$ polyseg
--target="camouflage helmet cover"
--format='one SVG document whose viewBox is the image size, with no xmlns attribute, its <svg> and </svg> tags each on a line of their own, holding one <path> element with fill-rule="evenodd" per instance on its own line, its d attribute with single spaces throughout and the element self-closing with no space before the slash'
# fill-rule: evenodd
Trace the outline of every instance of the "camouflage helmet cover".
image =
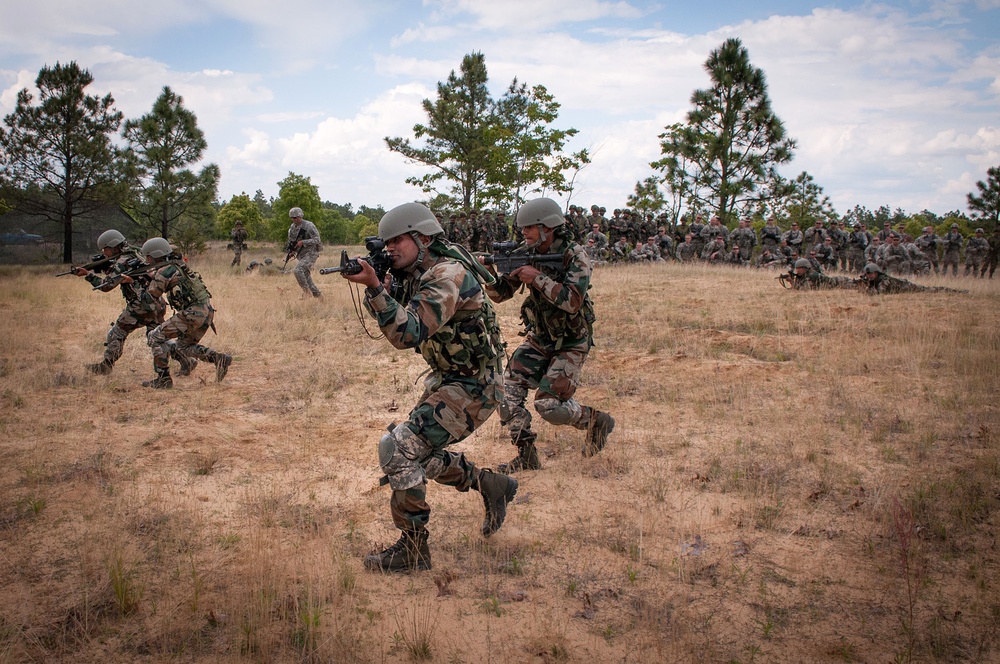
<svg viewBox="0 0 1000 664">
<path fill-rule="evenodd" d="M 302 209 L 298 207 L 294 207 L 288 210 L 288 214 L 289 218 L 303 218 L 304 214 Z"/>
</svg>

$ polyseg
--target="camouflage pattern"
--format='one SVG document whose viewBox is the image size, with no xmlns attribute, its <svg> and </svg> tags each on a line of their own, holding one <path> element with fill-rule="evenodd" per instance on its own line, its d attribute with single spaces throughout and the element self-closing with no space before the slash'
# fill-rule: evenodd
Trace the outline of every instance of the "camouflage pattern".
<svg viewBox="0 0 1000 664">
<path fill-rule="evenodd" d="M 929 230 L 915 239 L 914 244 L 921 251 L 932 268 L 936 275 L 939 271 L 938 248 L 942 243 L 942 239 L 933 230 Z"/>
<path fill-rule="evenodd" d="M 675 251 L 675 258 L 681 262 L 690 262 L 695 260 L 699 255 L 691 234 L 688 234 L 685 240 L 678 245 Z"/>
<path fill-rule="evenodd" d="M 823 243 L 827 236 L 827 231 L 824 229 L 821 221 L 816 221 L 814 226 L 807 228 L 803 233 L 803 246 L 813 247 Z"/>
<path fill-rule="evenodd" d="M 969 276 L 971 271 L 972 276 L 977 276 L 990 249 L 989 243 L 982 232 L 977 232 L 976 236 L 970 237 L 966 245 L 965 252 L 965 276 Z"/>
<path fill-rule="evenodd" d="M 753 230 L 745 220 L 740 220 L 738 228 L 731 233 L 729 237 L 734 246 L 738 247 L 741 260 L 744 262 L 749 262 L 753 254 L 753 250 L 757 243 L 757 237 Z"/>
<path fill-rule="evenodd" d="M 773 254 L 781 240 L 782 233 L 780 228 L 776 224 L 775 219 L 771 217 L 760 231 L 760 243 L 762 247 L 770 249 Z"/>
<path fill-rule="evenodd" d="M 793 227 L 782 235 L 782 238 L 792 250 L 798 252 L 801 256 L 804 238 L 802 231 L 797 228 L 797 225 L 793 224 Z"/>
<path fill-rule="evenodd" d="M 231 232 L 231 238 L 232 248 L 234 252 L 234 257 L 230 266 L 240 265 L 243 251 L 245 247 L 248 237 L 248 233 L 242 225 L 238 225 L 233 228 Z"/>
<path fill-rule="evenodd" d="M 956 293 L 963 292 L 944 287 L 932 287 L 915 284 L 907 280 L 894 277 L 880 272 L 873 280 L 859 279 L 860 288 L 869 294 L 890 294 L 920 292 L 945 292 Z"/>
<path fill-rule="evenodd" d="M 991 280 L 994 275 L 1000 255 L 1000 225 L 999 225 L 988 239 L 988 244 L 989 248 L 980 273 L 981 278 L 988 273 Z"/>
<path fill-rule="evenodd" d="M 714 241 L 705 245 L 701 254 L 701 259 L 710 263 L 725 262 L 727 251 L 724 237 L 719 233 Z"/>
<path fill-rule="evenodd" d="M 785 275 L 786 281 L 792 289 L 799 290 L 854 289 L 858 287 L 858 280 L 843 276 L 832 277 L 815 270 L 811 270 L 803 275 L 797 275 L 790 271 Z"/>
<path fill-rule="evenodd" d="M 315 297 L 321 296 L 321 292 L 312 279 L 311 272 L 323 247 L 318 229 L 312 222 L 302 219 L 299 224 L 291 223 L 286 237 L 290 243 L 298 236 L 300 229 L 305 229 L 305 236 L 302 241 L 302 245 L 296 256 L 297 262 L 293 273 L 298 284 L 305 294 Z"/>
<path fill-rule="evenodd" d="M 949 266 L 952 266 L 952 275 L 957 277 L 960 258 L 961 249 L 964 243 L 964 236 L 956 229 L 952 229 L 942 237 L 943 248 L 941 264 L 942 268 L 942 274 L 947 274 Z"/>
<path fill-rule="evenodd" d="M 174 312 L 172 317 L 156 327 L 148 334 L 147 341 L 152 350 L 154 368 L 159 375 L 168 372 L 170 355 L 197 359 L 215 364 L 219 356 L 217 352 L 198 343 L 214 323 L 214 310 L 211 305 L 210 294 L 198 273 L 191 271 L 181 259 L 156 262 L 152 267 L 152 278 L 147 290 L 150 296 L 156 298 L 165 295 Z"/>
<path fill-rule="evenodd" d="M 494 413 L 502 396 L 500 375 L 503 347 L 493 311 L 476 276 L 466 265 L 438 254 L 432 245 L 422 262 L 395 276 L 399 281 L 389 293 L 384 290 L 366 295 L 365 305 L 387 339 L 396 349 L 416 348 L 432 371 L 424 382 L 424 393 L 407 418 L 382 439 L 379 448 L 380 463 L 393 491 L 389 504 L 395 526 L 404 531 L 424 531 L 431 512 L 426 500 L 427 479 L 464 491 L 477 487 L 477 468 L 460 453 L 450 452 L 445 448 L 468 437 Z"/>
</svg>

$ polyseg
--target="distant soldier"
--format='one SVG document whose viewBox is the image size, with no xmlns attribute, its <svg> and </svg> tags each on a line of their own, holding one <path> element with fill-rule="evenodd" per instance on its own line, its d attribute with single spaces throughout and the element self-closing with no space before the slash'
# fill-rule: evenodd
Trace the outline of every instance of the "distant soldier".
<svg viewBox="0 0 1000 664">
<path fill-rule="evenodd" d="M 681 262 L 690 262 L 694 260 L 698 257 L 694 243 L 692 234 L 688 233 L 685 237 L 685 240 L 678 245 L 675 251 L 675 258 Z"/>
<path fill-rule="evenodd" d="M 725 239 L 722 234 L 718 234 L 712 242 L 705 245 L 701 255 L 702 260 L 711 263 L 719 263 L 725 261 L 727 252 L 726 249 Z"/>
<path fill-rule="evenodd" d="M 646 242 L 642 247 L 643 252 L 649 261 L 656 262 L 662 262 L 662 256 L 655 236 L 649 236 Z"/>
<path fill-rule="evenodd" d="M 298 207 L 292 207 L 288 213 L 291 222 L 287 235 L 288 243 L 285 248 L 296 257 L 297 263 L 293 273 L 299 286 L 303 291 L 303 297 L 310 295 L 318 299 L 323 295 L 311 277 L 311 271 L 322 249 L 322 245 L 319 232 L 313 223 L 304 219 L 302 209 Z"/>
<path fill-rule="evenodd" d="M 923 230 L 923 234 L 916 238 L 914 242 L 915 246 L 922 252 L 929 264 L 933 269 L 934 274 L 938 274 L 939 270 L 938 257 L 938 247 L 942 244 L 942 240 L 934 231 L 933 226 L 926 226 Z"/>
<path fill-rule="evenodd" d="M 674 256 L 675 246 L 673 238 L 671 234 L 667 232 L 665 225 L 658 228 L 658 233 L 656 236 L 656 241 L 661 257 L 665 260 L 672 259 Z"/>
<path fill-rule="evenodd" d="M 848 270 L 854 273 L 860 272 L 865 263 L 865 252 L 870 242 L 870 238 L 867 232 L 863 231 L 860 224 L 854 223 L 847 239 L 847 256 Z"/>
<path fill-rule="evenodd" d="M 856 281 L 845 276 L 831 277 L 823 274 L 814 268 L 807 258 L 799 258 L 788 272 L 778 277 L 784 287 L 798 290 L 843 289 L 856 288 Z"/>
<path fill-rule="evenodd" d="M 608 246 L 608 239 L 606 235 L 600 231 L 600 223 L 593 223 L 591 232 L 590 232 L 585 236 L 584 240 L 588 242 L 592 239 L 600 252 L 604 252 Z"/>
<path fill-rule="evenodd" d="M 724 244 L 728 245 L 729 236 L 729 232 L 728 228 L 724 226 L 718 216 L 713 216 L 710 221 L 709 225 L 703 228 L 700 235 L 704 245 L 711 244 L 717 237 L 722 236 Z"/>
<path fill-rule="evenodd" d="M 204 346 L 199 343 L 209 329 L 214 329 L 214 309 L 211 303 L 211 296 L 199 274 L 192 271 L 182 259 L 176 258 L 167 240 L 159 236 L 146 241 L 141 248 L 150 266 L 151 281 L 147 289 L 148 294 L 155 298 L 165 295 L 174 312 L 172 317 L 159 325 L 148 334 L 147 341 L 152 350 L 156 378 L 143 382 L 143 386 L 158 389 L 168 389 L 172 387 L 172 379 L 169 372 L 168 358 L 174 350 L 186 358 L 208 362 L 215 365 L 217 382 L 224 379 L 232 362 L 232 356 Z"/>
<path fill-rule="evenodd" d="M 878 263 L 882 260 L 883 246 L 880 239 L 875 235 L 865 250 L 864 257 L 865 264 L 872 263 Z"/>
<path fill-rule="evenodd" d="M 740 219 L 738 223 L 738 228 L 731 233 L 729 237 L 733 246 L 738 247 L 741 260 L 745 263 L 749 262 L 753 254 L 753 250 L 757 243 L 757 238 L 748 220 L 744 219 Z"/>
<path fill-rule="evenodd" d="M 782 237 L 792 251 L 802 254 L 803 242 L 803 234 L 799 227 L 798 223 L 793 222 L 789 230 L 784 233 Z"/>
<path fill-rule="evenodd" d="M 241 221 L 236 221 L 231 232 L 232 249 L 234 252 L 234 256 L 230 266 L 236 266 L 241 264 L 241 259 L 248 237 L 248 233 L 245 229 Z"/>
<path fill-rule="evenodd" d="M 787 241 L 783 237 L 780 241 L 775 255 L 781 257 L 784 261 L 786 265 L 791 265 L 794 261 L 793 255 L 795 255 L 795 251 L 788 245 Z"/>
<path fill-rule="evenodd" d="M 773 252 L 770 248 L 765 247 L 757 258 L 753 263 L 754 267 L 771 269 L 782 268 L 787 264 L 785 257 L 779 253 Z"/>
<path fill-rule="evenodd" d="M 863 291 L 870 294 L 890 294 L 914 292 L 941 292 L 958 293 L 967 292 L 944 287 L 931 287 L 918 285 L 904 279 L 895 278 L 888 275 L 876 263 L 869 263 L 864 268 L 859 282 Z"/>
<path fill-rule="evenodd" d="M 748 261 L 744 260 L 741 254 L 740 248 L 738 245 L 734 244 L 723 260 L 725 264 L 736 266 L 744 266 L 748 264 Z"/>
<path fill-rule="evenodd" d="M 838 260 L 838 256 L 833 244 L 833 238 L 829 235 L 824 238 L 822 243 L 816 246 L 814 250 L 822 268 L 826 271 L 833 271 L 837 266 Z"/>
<path fill-rule="evenodd" d="M 840 269 L 846 272 L 849 268 L 849 261 L 847 253 L 849 236 L 846 226 L 846 222 L 842 220 L 832 226 L 829 235 L 833 240 L 833 247 L 838 257 Z"/>
<path fill-rule="evenodd" d="M 925 255 L 917 246 L 914 242 L 901 242 L 901 246 L 906 250 L 909 264 L 909 270 L 912 274 L 919 275 L 924 275 L 930 273 L 931 264 Z"/>
<path fill-rule="evenodd" d="M 610 251 L 609 258 L 610 262 L 621 262 L 626 260 L 632 248 L 623 234 L 612 246 Z"/>
<path fill-rule="evenodd" d="M 705 227 L 703 214 L 696 214 L 694 220 L 689 227 L 688 232 L 691 234 L 696 256 L 700 256 L 704 248 L 704 242 L 701 236 L 701 234 Z"/>
<path fill-rule="evenodd" d="M 817 219 L 812 227 L 806 229 L 803 234 L 803 246 L 812 248 L 822 244 L 827 235 L 827 231 L 824 229 L 822 220 Z"/>
<path fill-rule="evenodd" d="M 960 231 L 958 223 L 953 223 L 948 233 L 942 239 L 943 252 L 942 259 L 942 274 L 947 276 L 948 267 L 952 266 L 952 276 L 958 276 L 958 267 L 960 259 L 961 250 L 964 243 L 964 237 Z"/>
<path fill-rule="evenodd" d="M 891 222 L 887 221 L 883 225 L 883 229 L 878 232 L 877 236 L 884 246 L 888 241 L 889 234 L 893 232 L 891 226 Z"/>
<path fill-rule="evenodd" d="M 762 247 L 771 249 L 771 253 L 773 254 L 781 240 L 782 233 L 776 222 L 775 218 L 772 216 L 767 219 L 765 226 L 760 229 L 760 243 Z"/>
<path fill-rule="evenodd" d="M 985 237 L 983 228 L 977 228 L 974 237 L 970 237 L 966 245 L 965 252 L 965 276 L 969 276 L 970 270 L 973 277 L 980 276 L 985 259 L 990 249 L 989 243 Z"/>
<path fill-rule="evenodd" d="M 1000 224 L 998 224 L 994 230 L 993 234 L 989 237 L 988 241 L 989 249 L 981 270 L 980 277 L 983 277 L 988 271 L 990 280 L 994 275 L 1000 255 Z"/>
<path fill-rule="evenodd" d="M 901 237 L 897 232 L 892 231 L 887 235 L 888 240 L 884 247 L 880 260 L 875 262 L 887 272 L 894 274 L 905 274 L 909 273 L 909 256 L 906 250 L 901 244 Z"/>
</svg>

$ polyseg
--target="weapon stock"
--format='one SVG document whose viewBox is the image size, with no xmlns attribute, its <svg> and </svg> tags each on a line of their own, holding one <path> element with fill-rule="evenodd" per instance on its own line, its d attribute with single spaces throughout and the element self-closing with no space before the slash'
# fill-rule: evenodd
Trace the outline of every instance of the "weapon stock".
<svg viewBox="0 0 1000 664">
<path fill-rule="evenodd" d="M 93 255 L 91 262 L 78 266 L 73 266 L 67 271 L 53 275 L 57 277 L 73 274 L 79 269 L 84 269 L 89 271 L 94 270 L 102 270 L 108 266 L 109 266 L 113 259 L 110 257 L 106 257 L 102 254 Z"/>
</svg>

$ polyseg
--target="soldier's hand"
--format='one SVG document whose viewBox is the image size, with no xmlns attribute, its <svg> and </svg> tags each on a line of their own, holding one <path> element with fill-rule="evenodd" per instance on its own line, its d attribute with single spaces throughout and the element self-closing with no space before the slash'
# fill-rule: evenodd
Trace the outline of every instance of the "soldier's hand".
<svg viewBox="0 0 1000 664">
<path fill-rule="evenodd" d="M 131 276 L 125 275 L 120 278 L 120 283 L 125 284 L 130 284 L 134 282 L 134 280 Z"/>
<path fill-rule="evenodd" d="M 73 271 L 73 275 L 80 277 L 84 277 L 90 272 L 82 267 L 76 267 Z"/>
<path fill-rule="evenodd" d="M 304 241 L 301 240 L 297 241 L 295 247 L 297 250 L 302 248 L 303 244 L 303 242 Z"/>
<path fill-rule="evenodd" d="M 538 269 L 530 265 L 525 265 L 513 270 L 510 274 L 511 277 L 518 279 L 525 284 L 530 285 L 541 273 Z"/>
<path fill-rule="evenodd" d="M 378 277 L 373 267 L 366 260 L 358 260 L 361 267 L 361 271 L 357 273 L 353 274 L 340 273 L 343 278 L 351 282 L 359 284 L 366 287 L 377 288 L 380 284 Z"/>
</svg>

